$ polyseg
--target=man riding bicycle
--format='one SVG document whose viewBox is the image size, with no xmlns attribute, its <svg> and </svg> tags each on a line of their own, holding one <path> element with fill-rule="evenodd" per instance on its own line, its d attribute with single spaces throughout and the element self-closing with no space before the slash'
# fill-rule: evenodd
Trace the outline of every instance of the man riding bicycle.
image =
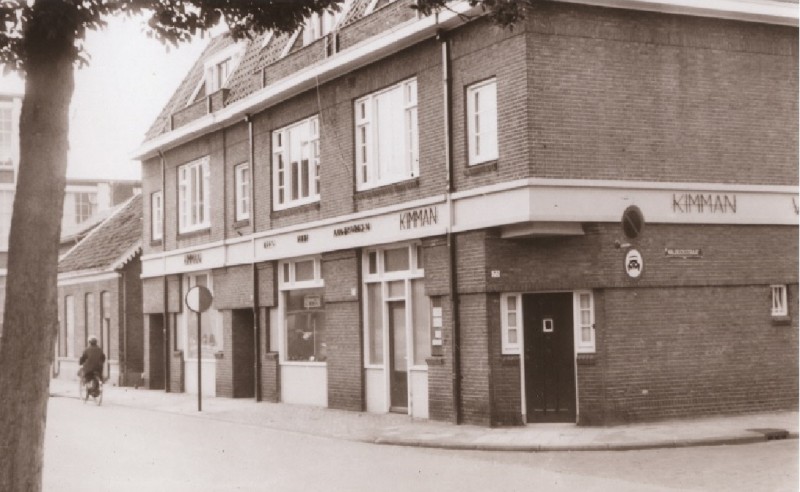
<svg viewBox="0 0 800 492">
<path fill-rule="evenodd" d="M 97 344 L 98 341 L 96 336 L 93 335 L 88 338 L 89 345 L 85 350 L 79 360 L 83 374 L 83 378 L 84 384 L 92 382 L 91 394 L 95 396 L 99 389 L 99 381 L 102 380 L 103 367 L 106 357 L 102 350 Z"/>
</svg>

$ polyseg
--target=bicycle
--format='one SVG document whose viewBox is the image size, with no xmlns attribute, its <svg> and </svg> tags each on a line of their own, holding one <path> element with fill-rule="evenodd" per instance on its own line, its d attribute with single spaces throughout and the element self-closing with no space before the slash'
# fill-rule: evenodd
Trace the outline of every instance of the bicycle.
<svg viewBox="0 0 800 492">
<path fill-rule="evenodd" d="M 81 369 L 78 374 L 79 376 L 79 391 L 80 399 L 85 403 L 91 397 L 97 405 L 101 405 L 103 397 L 103 380 L 95 373 L 90 380 L 87 381 L 83 376 L 83 370 Z"/>
</svg>

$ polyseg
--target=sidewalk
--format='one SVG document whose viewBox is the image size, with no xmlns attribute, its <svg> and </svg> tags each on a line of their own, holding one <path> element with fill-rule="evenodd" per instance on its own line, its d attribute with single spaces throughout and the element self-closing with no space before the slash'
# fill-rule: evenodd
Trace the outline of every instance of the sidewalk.
<svg viewBox="0 0 800 492">
<path fill-rule="evenodd" d="M 197 412 L 197 396 L 152 390 L 114 387 L 107 385 L 102 405 L 111 407 L 115 406 L 170 413 L 317 436 L 380 444 L 452 449 L 499 451 L 562 451 L 627 450 L 754 443 L 776 438 L 798 438 L 798 412 L 791 411 L 604 427 L 579 427 L 573 424 L 540 424 L 523 427 L 489 428 L 412 419 L 407 416 L 395 414 L 372 414 L 303 406 L 262 402 L 257 403 L 251 399 L 203 398 L 201 412 Z M 78 398 L 78 381 L 51 380 L 50 396 Z"/>
</svg>

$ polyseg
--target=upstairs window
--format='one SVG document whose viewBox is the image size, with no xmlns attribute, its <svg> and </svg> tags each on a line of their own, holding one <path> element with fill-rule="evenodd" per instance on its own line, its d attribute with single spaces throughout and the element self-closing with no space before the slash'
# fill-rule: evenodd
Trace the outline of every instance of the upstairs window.
<svg viewBox="0 0 800 492">
<path fill-rule="evenodd" d="M 319 143 L 319 118 L 315 116 L 273 132 L 273 183 L 274 209 L 279 210 L 320 200 L 319 176 L 320 172 Z"/>
<path fill-rule="evenodd" d="M 210 227 L 210 203 L 209 196 L 210 186 L 209 181 L 210 177 L 208 156 L 178 167 L 178 176 L 179 233 L 189 232 Z"/>
<path fill-rule="evenodd" d="M 303 37 L 303 46 L 307 46 L 315 41 L 332 32 L 338 19 L 338 13 L 327 10 L 319 14 L 314 12 L 305 22 L 302 33 Z"/>
<path fill-rule="evenodd" d="M 190 101 L 196 101 L 202 96 L 208 96 L 219 90 L 227 87 L 231 76 L 236 68 L 243 53 L 244 46 L 237 43 L 230 46 L 216 53 L 207 59 L 204 64 L 205 72 L 205 76 L 195 91 Z"/>
<path fill-rule="evenodd" d="M 235 201 L 235 220 L 240 221 L 249 219 L 250 215 L 250 171 L 248 163 L 238 164 L 234 169 Z"/>
<path fill-rule="evenodd" d="M 0 108 L 0 168 L 13 166 L 14 142 L 13 107 L 9 105 L 2 105 Z"/>
<path fill-rule="evenodd" d="M 161 191 L 158 191 L 151 194 L 151 240 L 156 241 L 163 239 L 163 196 Z"/>
<path fill-rule="evenodd" d="M 357 190 L 362 190 L 406 180 L 419 176 L 417 109 L 417 86 L 416 79 L 411 79 L 355 101 L 356 153 Z"/>
<path fill-rule="evenodd" d="M 493 78 L 467 87 L 467 109 L 468 159 L 469 165 L 474 165 L 498 159 L 497 132 L 497 112 L 496 79 Z"/>
<path fill-rule="evenodd" d="M 774 317 L 788 316 L 787 293 L 786 285 L 771 285 L 771 292 L 772 304 L 771 315 Z"/>
<path fill-rule="evenodd" d="M 9 235 L 13 208 L 14 194 L 14 190 L 2 190 L 0 193 L 0 250 L 7 251 L 9 244 Z"/>
<path fill-rule="evenodd" d="M 96 210 L 97 196 L 95 193 L 90 193 L 80 192 L 74 194 L 75 214 L 75 223 L 79 224 L 89 219 L 93 215 Z"/>
</svg>

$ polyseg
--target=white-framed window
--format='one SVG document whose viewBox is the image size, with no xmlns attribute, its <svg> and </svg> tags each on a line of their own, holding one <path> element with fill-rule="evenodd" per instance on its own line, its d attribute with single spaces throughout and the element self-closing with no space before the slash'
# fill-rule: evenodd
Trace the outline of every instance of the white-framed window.
<svg viewBox="0 0 800 492">
<path fill-rule="evenodd" d="M 394 353 L 395 363 L 406 364 L 405 368 L 426 369 L 426 358 L 431 357 L 431 309 L 430 298 L 425 295 L 422 249 L 418 243 L 411 243 L 366 250 L 363 259 L 364 298 L 363 302 L 364 316 L 364 338 L 365 366 L 369 368 L 382 368 L 388 358 L 390 327 L 404 326 L 401 332 L 394 333 Z"/>
<path fill-rule="evenodd" d="M 771 297 L 772 303 L 771 314 L 773 317 L 786 316 L 788 315 L 787 292 L 786 285 L 771 285 Z"/>
<path fill-rule="evenodd" d="M 522 295 L 519 293 L 507 293 L 501 295 L 501 352 L 505 355 L 517 355 L 521 354 L 522 327 Z"/>
<path fill-rule="evenodd" d="M 279 262 L 279 316 L 282 321 L 282 328 L 279 333 L 280 357 L 282 363 L 323 364 L 327 358 L 327 344 L 325 320 L 324 283 L 321 274 L 321 262 L 319 257 L 310 257 Z"/>
<path fill-rule="evenodd" d="M 406 180 L 419 176 L 417 105 L 417 86 L 416 79 L 409 79 L 393 86 L 359 99 L 355 101 L 356 157 L 357 189 L 362 190 Z"/>
<path fill-rule="evenodd" d="M 205 95 L 210 95 L 215 92 L 226 87 L 244 52 L 244 45 L 237 42 L 207 58 L 204 63 L 205 75 L 204 79 L 201 84 L 196 90 L 192 100 L 195 100 L 201 88 L 205 88 Z"/>
<path fill-rule="evenodd" d="M 223 324 L 221 312 L 216 309 L 212 303 L 211 307 L 200 315 L 200 359 L 213 360 L 216 353 L 222 351 L 224 347 Z M 185 307 L 181 314 L 181 319 L 178 326 L 179 331 L 176 338 L 178 350 L 183 350 L 186 359 L 198 360 L 198 323 L 196 314 Z M 213 293 L 213 276 L 206 272 L 183 275 L 183 292 L 187 292 L 194 286 L 203 286 L 207 288 Z"/>
<path fill-rule="evenodd" d="M 78 192 L 74 194 L 75 218 L 75 223 L 79 224 L 89 219 L 95 212 L 97 205 L 97 193 Z"/>
<path fill-rule="evenodd" d="M 573 305 L 574 309 L 573 314 L 575 330 L 574 334 L 576 351 L 578 353 L 595 353 L 595 335 L 594 304 L 593 293 L 590 291 L 575 291 L 573 294 Z"/>
<path fill-rule="evenodd" d="M 14 130 L 14 109 L 12 105 L 0 104 L 0 168 L 9 167 L 13 167 L 15 137 Z"/>
<path fill-rule="evenodd" d="M 286 127 L 273 131 L 273 209 L 279 210 L 320 200 L 319 117 L 313 116 Z"/>
<path fill-rule="evenodd" d="M 496 79 L 492 78 L 469 86 L 466 91 L 467 105 L 468 165 L 474 165 L 498 159 L 497 130 L 497 100 Z"/>
<path fill-rule="evenodd" d="M 303 47 L 310 44 L 333 31 L 339 17 L 339 13 L 325 9 L 321 14 L 313 13 L 306 21 L 303 26 L 302 37 L 303 35 Z"/>
<path fill-rule="evenodd" d="M 151 239 L 154 241 L 163 240 L 163 195 L 161 191 L 151 193 Z"/>
<path fill-rule="evenodd" d="M 9 246 L 9 235 L 13 209 L 14 195 L 14 190 L 0 190 L 0 250 L 7 251 Z"/>
<path fill-rule="evenodd" d="M 209 157 L 204 157 L 178 167 L 178 177 L 179 233 L 189 232 L 210 227 L 210 184 Z"/>
<path fill-rule="evenodd" d="M 249 163 L 243 163 L 234 167 L 235 207 L 235 220 L 239 221 L 249 219 L 250 215 L 250 170 Z"/>
</svg>

